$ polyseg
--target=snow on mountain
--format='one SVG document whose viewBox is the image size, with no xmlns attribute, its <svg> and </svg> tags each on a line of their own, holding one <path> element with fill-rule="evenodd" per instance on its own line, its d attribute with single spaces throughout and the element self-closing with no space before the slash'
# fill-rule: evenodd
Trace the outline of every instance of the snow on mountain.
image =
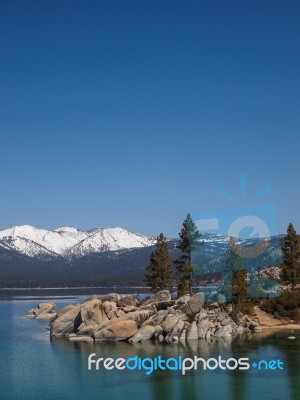
<svg viewBox="0 0 300 400">
<path fill-rule="evenodd" d="M 30 257 L 43 256 L 69 256 L 79 256 L 86 255 L 92 252 L 114 251 L 134 248 L 145 247 L 155 244 L 155 239 L 138 234 L 133 233 L 121 228 L 98 228 L 86 231 L 81 231 L 72 227 L 61 227 L 55 230 L 48 230 L 36 228 L 28 225 L 14 227 L 0 231 L 0 239 L 1 245 L 17 251 Z"/>
<path fill-rule="evenodd" d="M 117 227 L 118 228 L 98 228 L 87 231 L 88 237 L 83 240 L 77 244 L 71 249 L 70 254 L 78 256 L 86 255 L 90 253 L 108 251 L 117 251 L 125 249 L 137 248 L 146 247 L 156 244 L 156 239 L 139 234 L 133 233 L 121 228 Z"/>
<path fill-rule="evenodd" d="M 26 225 L 23 225 L 0 231 L 0 239 L 4 240 L 7 244 L 14 238 L 14 243 L 13 248 L 24 254 L 31 256 L 34 256 L 40 253 L 49 252 L 59 255 L 64 255 L 66 251 L 72 247 L 85 237 L 85 234 L 73 228 L 60 228 L 55 231 L 41 229 Z M 16 238 L 29 240 L 33 244 L 29 246 L 26 240 L 22 240 L 16 241 Z M 34 244 L 37 244 L 36 248 L 34 248 Z"/>
<path fill-rule="evenodd" d="M 28 239 L 16 236 L 17 237 L 4 237 L 2 242 L 0 244 L 7 249 L 11 250 L 15 250 L 23 254 L 28 255 L 32 257 L 36 257 L 45 261 L 57 256 L 59 255 L 49 250 L 43 246 L 39 244 Z"/>
</svg>

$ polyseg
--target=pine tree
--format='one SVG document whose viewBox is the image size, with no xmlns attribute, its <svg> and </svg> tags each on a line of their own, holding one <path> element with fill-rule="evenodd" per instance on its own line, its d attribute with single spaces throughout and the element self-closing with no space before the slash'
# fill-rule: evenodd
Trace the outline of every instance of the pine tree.
<svg viewBox="0 0 300 400">
<path fill-rule="evenodd" d="M 181 255 L 175 262 L 179 277 L 178 290 L 178 297 L 188 293 L 192 294 L 192 252 L 198 249 L 198 247 L 204 242 L 200 242 L 199 240 L 201 236 L 189 213 L 183 223 L 181 231 L 179 234 L 180 239 L 179 243 L 176 247 L 181 251 Z"/>
<path fill-rule="evenodd" d="M 224 281 L 223 294 L 225 294 L 227 301 L 232 300 L 233 310 L 233 316 L 238 320 L 238 314 L 244 310 L 247 297 L 247 272 L 243 268 L 243 261 L 239 253 L 238 247 L 234 239 L 231 236 L 229 239 L 229 249 L 225 252 L 224 269 Z"/>
<path fill-rule="evenodd" d="M 292 224 L 290 223 L 287 230 L 287 235 L 285 236 L 284 245 L 282 249 L 284 264 L 282 270 L 282 278 L 285 283 L 291 284 L 293 289 L 295 289 L 295 286 L 300 283 L 300 248 L 297 235 L 295 230 Z"/>
<path fill-rule="evenodd" d="M 150 263 L 146 269 L 147 271 L 144 278 L 144 282 L 150 287 L 152 292 L 156 292 L 160 290 L 167 289 L 171 289 L 172 285 L 172 279 L 173 273 L 172 266 L 173 260 L 171 256 L 169 255 L 169 251 L 166 237 L 161 233 L 157 238 L 156 248 L 151 254 L 150 259 Z"/>
</svg>

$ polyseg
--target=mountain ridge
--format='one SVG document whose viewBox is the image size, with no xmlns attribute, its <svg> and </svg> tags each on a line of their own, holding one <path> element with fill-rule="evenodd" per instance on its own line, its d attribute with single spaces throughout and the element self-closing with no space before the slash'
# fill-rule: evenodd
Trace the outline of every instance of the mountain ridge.
<svg viewBox="0 0 300 400">
<path fill-rule="evenodd" d="M 29 225 L 22 225 L 0 231 L 0 287 L 47 287 L 90 286 L 133 285 L 142 284 L 144 276 L 151 252 L 155 249 L 156 238 L 131 232 L 123 228 L 94 228 L 84 232 L 72 227 L 60 227 L 54 230 L 48 230 L 36 228 Z M 204 244 L 197 253 L 193 255 L 194 276 L 197 280 L 201 279 L 201 274 L 220 274 L 224 265 L 224 255 L 228 249 L 228 237 L 218 234 L 207 234 L 202 236 Z M 245 268 L 249 270 L 280 263 L 280 236 L 271 238 L 267 251 L 255 259 L 246 260 Z M 175 260 L 181 254 L 176 247 L 179 239 L 168 239 L 170 254 Z M 255 239 L 243 241 L 243 243 L 250 246 L 255 244 Z"/>
<path fill-rule="evenodd" d="M 92 252 L 115 251 L 129 249 L 133 248 L 148 247 L 155 244 L 155 238 L 131 232 L 123 228 L 118 227 L 112 228 L 95 228 L 83 231 L 76 228 L 63 226 L 53 230 L 49 230 L 40 228 L 36 228 L 30 225 L 22 225 L 0 230 L 0 244 L 7 247 L 15 250 L 29 257 L 42 257 L 46 255 L 60 256 L 69 258 L 87 255 Z"/>
</svg>

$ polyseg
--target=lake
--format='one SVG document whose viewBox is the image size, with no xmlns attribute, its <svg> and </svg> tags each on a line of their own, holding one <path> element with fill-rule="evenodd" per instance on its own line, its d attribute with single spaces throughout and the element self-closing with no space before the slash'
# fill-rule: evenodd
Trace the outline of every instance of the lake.
<svg viewBox="0 0 300 400">
<path fill-rule="evenodd" d="M 0 399 L 7 400 L 69 400 L 89 398 L 98 399 L 135 399 L 140 397 L 144 400 L 164 399 L 239 400 L 295 400 L 300 398 L 300 331 L 263 331 L 262 333 L 248 336 L 239 336 L 231 340 L 220 339 L 209 343 L 202 341 L 193 341 L 176 344 L 156 344 L 151 341 L 133 345 L 124 342 L 118 343 L 87 343 L 71 342 L 64 338 L 51 338 L 47 330 L 48 321 L 27 319 L 23 314 L 40 302 L 51 300 L 57 304 L 57 309 L 69 303 L 78 303 L 91 294 L 90 290 L 71 290 L 61 292 L 27 291 L 1 292 L 0 297 L 1 318 L 0 323 Z M 90 353 L 96 353 L 98 357 L 127 358 L 136 356 L 153 358 L 159 356 L 166 357 L 216 357 L 231 358 L 248 357 L 252 360 L 283 360 L 284 370 L 259 370 L 252 368 L 246 371 L 232 370 L 195 370 L 187 371 L 184 377 L 180 371 L 166 371 L 158 370 L 149 375 L 141 370 L 88 370 L 87 360 Z M 295 336 L 295 340 L 288 340 L 289 335 Z M 94 289 L 95 293 L 100 294 L 100 290 Z M 139 292 L 134 289 L 131 293 Z M 131 292 L 126 289 L 124 293 Z"/>
</svg>

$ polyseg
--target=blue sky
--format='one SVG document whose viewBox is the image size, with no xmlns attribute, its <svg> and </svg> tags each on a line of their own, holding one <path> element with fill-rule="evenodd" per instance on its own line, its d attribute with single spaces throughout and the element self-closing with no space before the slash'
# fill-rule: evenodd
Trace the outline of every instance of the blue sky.
<svg viewBox="0 0 300 400">
<path fill-rule="evenodd" d="M 291 220 L 300 231 L 299 197 L 300 57 L 300 6 L 298 1 L 143 1 L 22 1 L 0 1 L 0 100 L 1 168 L 0 229 L 14 225 L 28 224 L 48 228 L 69 225 L 84 229 L 99 226 L 121 226 L 133 231 L 154 235 L 162 231 L 169 236 L 176 236 L 187 212 L 200 212 L 233 206 L 214 191 L 220 184 L 237 199 L 236 206 L 252 205 L 250 198 L 265 184 L 271 182 L 273 191 L 254 204 L 273 202 L 277 208 L 280 231 L 284 231 Z M 249 173 L 248 187 L 243 202 L 239 197 L 239 172 Z"/>
</svg>

